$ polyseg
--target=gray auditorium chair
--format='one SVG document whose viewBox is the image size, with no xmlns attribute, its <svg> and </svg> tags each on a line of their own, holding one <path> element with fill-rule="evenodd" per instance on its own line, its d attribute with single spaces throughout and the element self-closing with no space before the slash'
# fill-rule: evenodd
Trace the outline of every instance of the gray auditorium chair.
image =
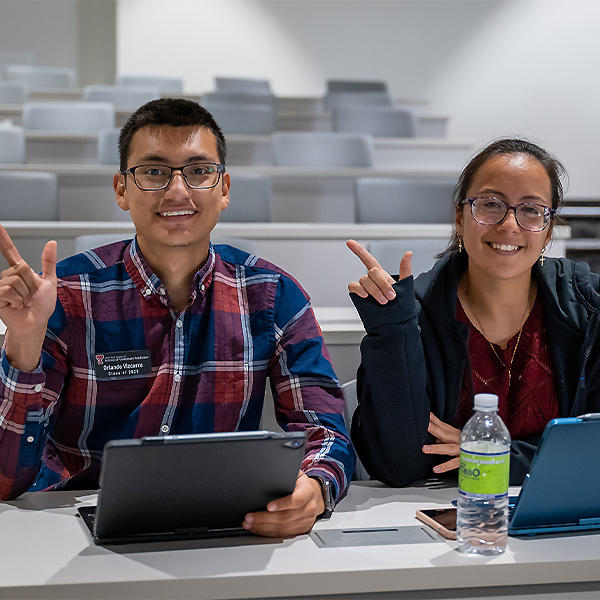
<svg viewBox="0 0 600 600">
<path fill-rule="evenodd" d="M 29 97 L 29 84 L 21 81 L 0 81 L 0 104 L 21 104 L 28 101 Z"/>
<path fill-rule="evenodd" d="M 374 160 L 373 140 L 371 136 L 363 134 L 342 133 L 334 132 L 274 132 L 272 139 L 275 164 L 279 166 L 298 166 L 314 168 L 361 167 L 372 167 Z"/>
<path fill-rule="evenodd" d="M 343 415 L 346 426 L 349 432 L 351 427 L 351 419 L 358 405 L 357 391 L 356 386 L 356 378 L 342 385 L 342 390 L 344 394 L 345 402 Z M 370 478 L 359 458 L 357 460 L 352 480 L 369 480 Z"/>
<path fill-rule="evenodd" d="M 381 240 L 370 242 L 367 246 L 368 251 L 377 259 L 382 268 L 392 274 L 398 274 L 400 262 L 404 254 L 409 251 L 413 252 L 411 263 L 412 273 L 415 276 L 422 272 L 429 271 L 436 261 L 436 256 L 447 248 L 449 242 L 449 238 L 415 238 L 413 239 Z"/>
<path fill-rule="evenodd" d="M 4 79 L 11 81 L 23 81 L 29 83 L 32 88 L 72 88 L 76 87 L 76 72 L 74 68 L 25 65 L 8 65 L 4 71 Z"/>
<path fill-rule="evenodd" d="M 202 104 L 213 116 L 225 135 L 232 134 L 242 134 L 269 135 L 275 130 L 276 120 L 276 115 L 273 105 L 265 104 L 230 104 L 214 103 L 209 101 Z"/>
<path fill-rule="evenodd" d="M 5 68 L 10 65 L 33 65 L 35 61 L 34 53 L 31 51 L 0 51 L 0 80 L 4 77 Z"/>
<path fill-rule="evenodd" d="M 41 172 L 29 172 L 5 171 L 0 173 L 0 220 L 43 221 L 57 221 L 59 216 L 58 201 L 58 183 L 56 174 Z"/>
<path fill-rule="evenodd" d="M 116 110 L 133 110 L 150 101 L 161 97 L 161 92 L 159 86 L 134 86 L 100 85 L 88 85 L 83 88 L 82 97 L 84 101 L 99 102 L 109 102 L 115 105 Z"/>
<path fill-rule="evenodd" d="M 371 92 L 387 92 L 388 90 L 386 82 L 382 81 L 360 80 L 327 80 L 327 93 L 354 92 L 368 93 Z"/>
<path fill-rule="evenodd" d="M 226 210 L 221 212 L 219 220 L 223 222 L 271 222 L 271 182 L 270 177 L 261 175 L 236 175 L 231 177 L 230 202 Z"/>
<path fill-rule="evenodd" d="M 215 77 L 215 83 L 217 92 L 228 92 L 250 94 L 270 94 L 271 92 L 269 80 L 256 78 L 242 78 L 220 77 Z"/>
<path fill-rule="evenodd" d="M 144 86 L 159 87 L 161 95 L 170 96 L 177 96 L 183 94 L 183 78 L 140 75 L 119 75 L 116 79 L 116 84 L 120 86 Z"/>
<path fill-rule="evenodd" d="M 218 91 L 202 94 L 200 97 L 200 102 L 204 107 L 208 104 L 223 104 L 246 105 L 267 105 L 274 106 L 275 102 L 275 96 L 270 93 L 251 93 L 223 92 Z"/>
<path fill-rule="evenodd" d="M 337 108 L 332 111 L 332 125 L 333 131 L 366 133 L 378 137 L 415 137 L 417 124 L 415 116 L 412 110 L 389 107 L 357 107 Z"/>
<path fill-rule="evenodd" d="M 26 158 L 26 145 L 24 129 L 20 126 L 6 125 L 0 125 L 0 164 L 9 164 L 24 163 Z"/>
<path fill-rule="evenodd" d="M 355 183 L 356 219 L 358 223 L 450 223 L 453 217 L 452 196 L 455 182 L 447 181 L 415 181 L 399 179 L 366 177 L 357 179 Z"/>
<path fill-rule="evenodd" d="M 326 94 L 323 103 L 326 110 L 332 110 L 342 108 L 366 106 L 371 107 L 375 106 L 392 107 L 393 103 L 388 91 L 382 92 L 338 92 Z"/>
<path fill-rule="evenodd" d="M 100 164 L 119 165 L 119 156 L 118 141 L 120 132 L 120 128 L 109 128 L 107 129 L 102 129 L 98 131 L 98 163 Z"/>
<path fill-rule="evenodd" d="M 22 120 L 24 129 L 90 132 L 115 126 L 115 106 L 109 103 L 91 102 L 28 102 L 23 105 L 23 113 Z"/>
</svg>

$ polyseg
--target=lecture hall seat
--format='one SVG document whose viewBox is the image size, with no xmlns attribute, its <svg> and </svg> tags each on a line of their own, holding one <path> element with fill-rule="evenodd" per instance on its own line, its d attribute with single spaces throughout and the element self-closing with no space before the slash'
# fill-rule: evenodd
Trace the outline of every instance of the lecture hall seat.
<svg viewBox="0 0 600 600">
<path fill-rule="evenodd" d="M 355 183 L 356 221 L 360 223 L 440 223 L 447 224 L 453 221 L 453 195 L 454 181 L 425 181 L 384 178 L 365 177 L 357 179 Z"/>
<path fill-rule="evenodd" d="M 116 110 L 134 110 L 146 103 L 150 101 L 161 97 L 161 89 L 157 86 L 88 85 L 83 88 L 82 97 L 84 101 L 93 102 L 109 102 L 115 105 Z"/>
<path fill-rule="evenodd" d="M 0 221 L 57 221 L 59 217 L 58 194 L 58 178 L 56 174 L 41 172 L 0 171 Z"/>
<path fill-rule="evenodd" d="M 209 100 L 201 103 L 212 115 L 225 135 L 234 134 L 263 135 L 268 135 L 272 134 L 276 126 L 276 117 L 275 110 L 272 104 L 234 104 L 216 103 Z"/>
<path fill-rule="evenodd" d="M 270 177 L 263 175 L 245 175 L 237 174 L 231 176 L 231 186 L 229 194 L 230 202 L 226 210 L 221 212 L 219 222 L 261 222 L 265 223 L 271 221 L 271 200 L 272 194 Z"/>
<path fill-rule="evenodd" d="M 4 79 L 11 81 L 23 81 L 28 83 L 33 88 L 76 88 L 76 72 L 74 68 L 60 67 L 53 67 L 26 65 L 7 65 L 4 71 Z"/>
<path fill-rule="evenodd" d="M 4 81 L 0 80 L 0 104 L 22 104 L 28 101 L 29 97 L 30 86 L 27 82 L 19 81 Z"/>
<path fill-rule="evenodd" d="M 101 129 L 115 127 L 115 108 L 113 104 L 104 102 L 28 102 L 23 105 L 23 114 L 22 118 L 23 126 L 26 130 L 45 130 L 83 132 L 96 132 Z"/>
<path fill-rule="evenodd" d="M 376 137 L 416 137 L 417 123 L 415 115 L 410 109 L 376 106 L 356 106 L 333 109 L 332 114 L 332 125 L 333 131 L 366 133 Z"/>
<path fill-rule="evenodd" d="M 117 75 L 116 84 L 120 86 L 144 86 L 159 87 L 162 96 L 178 96 L 183 94 L 183 79 L 176 77 L 169 77 L 142 75 Z"/>
<path fill-rule="evenodd" d="M 10 123 L 0 123 L 0 164 L 13 164 L 24 163 L 26 158 L 26 148 L 25 133 L 23 128 L 19 126 L 15 126 Z"/>
<path fill-rule="evenodd" d="M 270 82 L 267 79 L 253 78 L 215 77 L 215 83 L 217 92 L 239 93 L 248 94 L 271 94 Z"/>
<path fill-rule="evenodd" d="M 273 133 L 272 140 L 275 163 L 278 166 L 284 166 L 307 167 L 312 169 L 325 168 L 361 167 L 373 167 L 374 157 L 373 140 L 371 136 L 364 134 L 329 132 L 283 132 L 279 131 Z"/>
</svg>

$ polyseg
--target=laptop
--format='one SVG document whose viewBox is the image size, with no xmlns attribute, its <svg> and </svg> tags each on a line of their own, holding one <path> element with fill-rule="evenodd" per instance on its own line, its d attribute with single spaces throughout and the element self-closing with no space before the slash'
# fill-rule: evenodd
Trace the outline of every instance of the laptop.
<svg viewBox="0 0 600 600">
<path fill-rule="evenodd" d="M 531 464 L 530 471 L 526 478 L 510 514 L 508 532 L 512 536 L 530 536 L 540 534 L 582 531 L 600 529 L 600 412 L 573 418 L 560 418 L 550 421 L 545 429 Z"/>
<path fill-rule="evenodd" d="M 292 493 L 305 452 L 306 436 L 303 432 L 280 432 L 257 431 L 228 433 L 180 435 L 109 441 L 104 450 L 97 506 L 77 509 L 97 545 L 209 538 L 249 534 L 242 526 L 246 513 L 264 510 L 269 502 Z"/>
</svg>

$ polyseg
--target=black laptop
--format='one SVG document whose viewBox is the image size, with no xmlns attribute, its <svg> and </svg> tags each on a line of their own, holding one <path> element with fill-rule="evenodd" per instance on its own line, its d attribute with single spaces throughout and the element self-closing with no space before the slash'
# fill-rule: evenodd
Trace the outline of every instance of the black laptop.
<svg viewBox="0 0 600 600">
<path fill-rule="evenodd" d="M 79 513 L 90 530 L 95 543 L 99 545 L 207 538 L 248 534 L 242 525 L 246 513 L 264 510 L 269 502 L 292 493 L 305 452 L 306 436 L 303 432 L 255 432 L 180 435 L 111 441 L 105 445 L 97 507 L 79 507 Z"/>
</svg>

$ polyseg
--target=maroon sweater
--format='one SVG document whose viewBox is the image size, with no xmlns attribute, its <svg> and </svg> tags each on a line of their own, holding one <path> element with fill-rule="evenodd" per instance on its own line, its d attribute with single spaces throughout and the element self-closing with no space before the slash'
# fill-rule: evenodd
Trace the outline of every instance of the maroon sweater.
<svg viewBox="0 0 600 600">
<path fill-rule="evenodd" d="M 499 396 L 499 415 L 506 424 L 513 439 L 525 440 L 531 437 L 540 436 L 549 420 L 559 416 L 559 408 L 546 330 L 544 323 L 543 304 L 538 294 L 531 312 L 524 325 L 519 343 L 512 363 L 510 385 L 508 370 L 494 353 L 487 340 L 469 320 L 458 300 L 456 319 L 470 326 L 471 330 L 468 342 L 468 349 L 471 363 L 475 393 L 493 393 Z M 461 429 L 473 413 L 472 401 L 467 377 L 465 373 L 454 426 Z M 510 365 L 519 334 L 515 334 L 508 342 L 506 350 L 494 345 L 495 351 L 506 366 Z"/>
</svg>

